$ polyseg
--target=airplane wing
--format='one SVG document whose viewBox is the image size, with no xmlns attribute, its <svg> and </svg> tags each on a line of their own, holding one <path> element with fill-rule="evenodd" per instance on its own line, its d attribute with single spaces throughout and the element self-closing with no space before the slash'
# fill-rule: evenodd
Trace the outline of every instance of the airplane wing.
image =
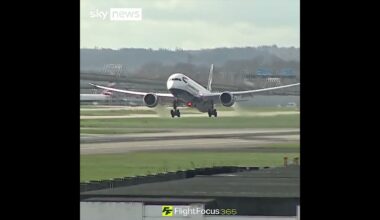
<svg viewBox="0 0 380 220">
<path fill-rule="evenodd" d="M 296 84 L 292 84 L 281 86 L 266 88 L 253 90 L 239 91 L 234 91 L 228 92 L 235 96 L 238 96 L 243 97 L 244 95 L 248 95 L 263 92 L 268 91 L 281 89 L 291 87 L 300 85 L 300 83 L 294 83 Z M 220 92 L 216 93 L 212 93 L 209 95 L 203 95 L 202 97 L 205 99 L 210 99 L 214 101 L 214 103 L 216 103 L 220 102 L 219 98 L 222 93 L 223 92 Z M 236 101 L 242 101 L 238 99 L 237 99 Z"/>
<path fill-rule="evenodd" d="M 89 84 L 91 85 L 98 88 L 103 89 L 110 91 L 118 92 L 132 95 L 143 96 L 149 93 L 145 92 L 141 92 L 126 90 L 117 89 L 109 87 L 102 86 L 90 83 Z M 159 97 L 167 97 L 174 98 L 174 96 L 172 94 L 168 93 L 156 93 L 152 92 Z"/>
<path fill-rule="evenodd" d="M 296 86 L 301 84 L 299 83 L 294 83 L 296 84 L 292 84 L 281 86 L 273 87 L 261 89 L 252 90 L 242 91 L 238 91 L 230 92 L 234 95 L 245 95 L 254 93 L 258 93 L 267 91 L 280 89 L 285 88 Z"/>
</svg>

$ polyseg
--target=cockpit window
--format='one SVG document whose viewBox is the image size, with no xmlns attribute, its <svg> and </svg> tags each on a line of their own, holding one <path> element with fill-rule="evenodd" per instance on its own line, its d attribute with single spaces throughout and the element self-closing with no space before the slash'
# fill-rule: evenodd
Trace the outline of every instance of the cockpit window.
<svg viewBox="0 0 380 220">
<path fill-rule="evenodd" d="M 183 81 L 179 78 L 172 78 L 173 81 Z"/>
</svg>

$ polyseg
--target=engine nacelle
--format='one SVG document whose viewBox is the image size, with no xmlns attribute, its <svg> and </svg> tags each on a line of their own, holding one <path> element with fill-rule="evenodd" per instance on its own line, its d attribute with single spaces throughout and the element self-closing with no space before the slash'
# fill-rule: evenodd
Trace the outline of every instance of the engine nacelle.
<svg viewBox="0 0 380 220">
<path fill-rule="evenodd" d="M 152 108 L 156 106 L 157 106 L 158 102 L 158 98 L 155 94 L 150 93 L 146 94 L 143 98 L 143 100 L 146 106 Z"/>
<path fill-rule="evenodd" d="M 223 92 L 220 96 L 220 100 L 223 105 L 227 107 L 228 107 L 232 106 L 235 102 L 235 101 L 233 96 L 234 95 L 229 92 Z"/>
</svg>

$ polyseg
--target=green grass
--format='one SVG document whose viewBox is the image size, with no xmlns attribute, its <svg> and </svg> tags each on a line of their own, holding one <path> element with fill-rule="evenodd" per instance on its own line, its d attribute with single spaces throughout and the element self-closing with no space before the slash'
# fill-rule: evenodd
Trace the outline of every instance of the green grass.
<svg viewBox="0 0 380 220">
<path fill-rule="evenodd" d="M 81 116 L 116 116 L 123 115 L 140 114 L 155 114 L 155 111 L 151 110 L 98 110 L 81 110 L 80 113 Z"/>
<path fill-rule="evenodd" d="M 262 147 L 270 147 L 279 148 L 283 147 L 290 148 L 300 148 L 300 142 L 298 141 L 296 142 L 281 143 L 277 143 L 263 144 L 259 146 Z"/>
<path fill-rule="evenodd" d="M 153 129 L 145 129 L 127 128 L 81 128 L 80 131 L 81 134 L 124 134 L 143 133 L 156 133 L 165 132 L 169 130 Z"/>
<path fill-rule="evenodd" d="M 252 112 L 275 112 L 282 111 L 280 112 L 294 111 L 298 111 L 298 108 L 296 107 L 267 107 L 249 106 L 239 106 L 233 107 L 217 106 L 217 110 L 220 111 L 234 111 L 238 110 Z"/>
<path fill-rule="evenodd" d="M 190 152 L 188 151 L 170 151 L 166 152 L 138 152 L 123 154 L 82 155 L 80 160 L 81 164 L 80 177 L 81 182 L 92 180 L 97 180 L 115 178 L 120 177 L 142 175 L 187 169 L 199 167 L 221 166 L 225 165 L 234 166 L 281 166 L 283 163 L 283 157 L 287 157 L 291 160 L 295 157 L 299 157 L 300 153 L 260 153 L 245 151 L 238 152 L 234 151 L 229 152 L 201 151 Z M 299 147 L 299 143 L 291 143 L 289 144 L 280 144 L 276 147 Z M 273 147 L 277 145 L 266 145 Z"/>
<path fill-rule="evenodd" d="M 277 115 L 279 116 L 263 117 L 247 117 L 243 116 L 239 117 L 228 117 L 210 118 L 206 117 L 178 118 L 133 118 L 111 119 L 80 119 L 80 127 L 83 128 L 97 127 L 106 128 L 216 128 L 287 128 L 298 128 L 300 123 L 299 115 Z"/>
<path fill-rule="evenodd" d="M 119 115 L 142 114 L 156 114 L 157 109 L 140 109 L 136 110 L 132 109 L 118 109 L 114 110 L 110 108 L 106 110 L 104 109 L 108 107 L 94 107 L 90 110 L 87 110 L 88 106 L 84 107 L 81 106 L 81 108 L 80 115 L 85 116 L 109 116 Z M 280 111 L 284 112 L 291 111 L 297 111 L 297 108 L 291 107 L 287 108 L 269 107 L 247 107 L 241 106 L 243 107 L 237 107 L 240 111 L 255 112 L 275 112 Z M 184 113 L 200 113 L 200 112 L 193 108 L 184 108 L 180 110 Z M 229 107 L 219 106 L 217 108 L 219 112 L 226 111 L 234 111 L 237 109 Z M 169 110 L 161 107 L 161 111 L 165 111 L 169 112 Z M 97 108 L 100 110 L 93 110 Z"/>
</svg>

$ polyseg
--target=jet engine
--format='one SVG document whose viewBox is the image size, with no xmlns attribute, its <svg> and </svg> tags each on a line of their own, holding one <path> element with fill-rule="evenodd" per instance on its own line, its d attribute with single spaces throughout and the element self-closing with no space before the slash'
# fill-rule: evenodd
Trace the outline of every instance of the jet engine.
<svg viewBox="0 0 380 220">
<path fill-rule="evenodd" d="M 156 106 L 157 106 L 158 102 L 158 98 L 155 94 L 150 93 L 146 94 L 143 98 L 143 100 L 146 106 L 152 108 Z"/>
<path fill-rule="evenodd" d="M 227 107 L 229 107 L 233 105 L 235 101 L 233 96 L 234 95 L 229 92 L 223 92 L 220 96 L 220 100 L 223 105 Z"/>
</svg>

